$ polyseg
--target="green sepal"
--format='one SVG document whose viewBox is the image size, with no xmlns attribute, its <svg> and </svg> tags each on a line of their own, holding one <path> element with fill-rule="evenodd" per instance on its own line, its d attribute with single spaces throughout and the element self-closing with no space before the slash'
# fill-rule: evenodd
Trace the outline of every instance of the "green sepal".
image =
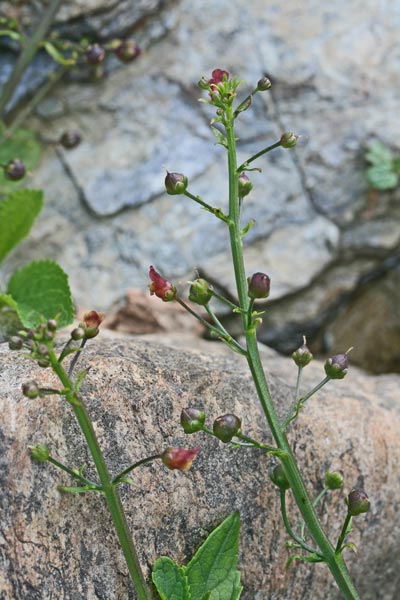
<svg viewBox="0 0 400 600">
<path fill-rule="evenodd" d="M 288 570 L 294 560 L 299 560 L 304 562 L 315 563 L 325 562 L 323 558 L 320 556 L 314 553 L 313 553 L 309 555 L 303 555 L 297 554 L 290 556 L 287 562 L 286 561 L 285 569 Z"/>
<path fill-rule="evenodd" d="M 90 492 L 102 492 L 102 489 L 96 486 L 96 487 L 90 485 L 86 485 L 84 486 L 71 487 L 67 486 L 57 486 L 57 490 L 61 492 L 64 492 L 74 494 L 78 494 Z"/>
<path fill-rule="evenodd" d="M 216 128 L 212 126 L 211 129 L 213 133 L 217 140 L 216 144 L 222 145 L 223 147 L 228 148 L 227 140 L 226 136 L 222 133 Z"/>
<path fill-rule="evenodd" d="M 250 220 L 240 231 L 240 237 L 243 238 L 253 226 L 254 226 L 255 222 L 254 220 Z"/>
<path fill-rule="evenodd" d="M 188 581 L 184 569 L 178 565 L 168 557 L 163 556 L 157 559 L 154 565 L 152 573 L 152 580 L 162 600 L 192 600 L 190 593 Z"/>
<path fill-rule="evenodd" d="M 59 64 L 65 66 L 74 66 L 76 63 L 76 55 L 70 58 L 66 58 L 51 42 L 45 41 L 42 45 L 43 47 L 53 60 Z"/>
<path fill-rule="evenodd" d="M 75 376 L 74 381 L 73 388 L 75 392 L 78 392 L 86 377 L 91 367 L 87 367 L 89 368 L 82 369 L 77 372 Z M 78 351 L 81 348 L 77 348 Z"/>
</svg>

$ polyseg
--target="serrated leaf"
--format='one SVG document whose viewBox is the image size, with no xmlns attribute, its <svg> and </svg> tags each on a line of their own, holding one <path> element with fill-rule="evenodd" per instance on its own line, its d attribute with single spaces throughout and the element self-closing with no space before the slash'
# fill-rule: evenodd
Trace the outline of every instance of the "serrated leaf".
<svg viewBox="0 0 400 600">
<path fill-rule="evenodd" d="M 43 192 L 38 190 L 24 189 L 15 191 L 0 202 L 0 263 L 4 260 L 5 256 L 19 243 L 27 236 L 35 220 L 43 207 Z"/>
<path fill-rule="evenodd" d="M 60 327 L 68 325 L 73 321 L 74 312 L 67 275 L 57 263 L 47 260 L 31 262 L 14 273 L 9 282 L 7 291 L 17 303 L 17 312 L 25 327 L 36 327 L 40 322 L 42 316 L 46 319 L 57 318 Z"/>
<path fill-rule="evenodd" d="M 378 165 L 385 164 L 389 165 L 392 161 L 393 157 L 391 150 L 384 144 L 380 141 L 376 140 L 369 145 L 368 150 L 366 154 L 366 159 L 374 165 Z"/>
<path fill-rule="evenodd" d="M 17 308 L 17 304 L 11 295 L 5 294 L 0 294 L 0 308 L 7 306 L 16 310 Z"/>
<path fill-rule="evenodd" d="M 367 178 L 370 185 L 375 188 L 382 190 L 392 189 L 396 187 L 398 183 L 399 177 L 391 168 L 390 166 L 382 165 L 377 166 L 373 166 L 367 170 Z"/>
<path fill-rule="evenodd" d="M 240 520 L 239 513 L 234 512 L 225 519 L 208 537 L 185 568 L 185 572 L 187 576 L 192 600 L 201 600 L 206 593 L 212 591 L 211 600 L 231 600 L 233 594 L 237 592 L 240 575 L 237 570 L 239 533 L 240 529 Z"/>
<path fill-rule="evenodd" d="M 18 129 L 11 133 L 4 130 L 0 132 L 0 164 L 7 164 L 10 160 L 17 159 L 21 160 L 24 164 L 27 172 L 35 168 L 40 161 L 41 153 L 41 147 L 33 131 L 28 129 Z M 18 182 L 9 181 L 5 177 L 2 169 L 0 169 L 0 193 L 5 194 L 18 188 L 26 184 L 24 179 Z"/>
<path fill-rule="evenodd" d="M 161 557 L 155 562 L 152 573 L 152 579 L 162 600 L 191 600 L 187 578 L 184 573 L 184 569 L 178 565 L 168 557 Z"/>
</svg>

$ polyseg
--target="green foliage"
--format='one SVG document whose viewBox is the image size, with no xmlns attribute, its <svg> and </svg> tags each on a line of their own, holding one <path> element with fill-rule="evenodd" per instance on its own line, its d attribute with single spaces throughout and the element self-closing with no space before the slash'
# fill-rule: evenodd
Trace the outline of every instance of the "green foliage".
<svg viewBox="0 0 400 600">
<path fill-rule="evenodd" d="M 367 170 L 367 180 L 372 187 L 382 190 L 394 189 L 398 185 L 400 172 L 400 164 L 399 157 L 395 158 L 391 150 L 384 145 L 381 141 L 375 139 L 369 146 L 366 155 L 365 154 L 366 159 L 371 165 Z"/>
<path fill-rule="evenodd" d="M 60 266 L 49 260 L 33 261 L 14 273 L 9 282 L 7 292 L 17 304 L 16 310 L 21 321 L 25 327 L 36 327 L 41 321 L 41 317 L 48 319 L 57 318 L 59 325 L 63 327 L 71 323 L 74 317 L 74 310 L 67 276 Z"/>
<path fill-rule="evenodd" d="M 35 220 L 43 207 L 43 192 L 37 190 L 23 189 L 15 191 L 7 196 L 4 200 L 0 202 L 0 263 L 4 260 L 5 256 L 19 243 L 27 236 Z"/>
<path fill-rule="evenodd" d="M 181 567 L 167 557 L 160 557 L 154 565 L 152 578 L 162 600 L 239 600 L 242 589 L 240 582 L 240 574 L 237 569 L 240 522 L 239 514 L 235 512 L 228 516 L 208 537 L 191 560 L 186 566 Z"/>
<path fill-rule="evenodd" d="M 0 129 L 0 164 L 7 164 L 10 160 L 17 159 L 21 160 L 24 164 L 27 171 L 34 169 L 40 161 L 41 153 L 41 146 L 36 137 L 34 132 L 28 129 L 18 129 L 14 132 L 10 133 Z M 2 168 L 0 170 L 0 193 L 4 194 L 16 189 L 22 185 L 24 180 L 17 182 L 10 181 L 5 178 Z"/>
</svg>

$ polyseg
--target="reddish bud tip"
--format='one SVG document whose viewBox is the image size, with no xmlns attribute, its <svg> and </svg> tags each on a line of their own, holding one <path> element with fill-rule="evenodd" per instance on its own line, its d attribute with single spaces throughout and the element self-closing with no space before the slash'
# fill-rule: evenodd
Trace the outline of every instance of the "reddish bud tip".
<svg viewBox="0 0 400 600">
<path fill-rule="evenodd" d="M 26 171 L 24 163 L 17 159 L 15 159 L 8 162 L 4 167 L 4 176 L 9 180 L 14 181 L 18 181 L 22 179 L 25 175 Z"/>
<path fill-rule="evenodd" d="M 151 295 L 155 295 L 161 299 L 166 302 L 170 301 L 175 300 L 176 296 L 176 289 L 174 285 L 170 282 L 165 279 L 155 270 L 153 266 L 150 266 L 149 271 L 149 275 L 151 282 L 148 286 Z"/>
<path fill-rule="evenodd" d="M 97 65 L 103 62 L 105 55 L 105 50 L 98 44 L 93 44 L 87 47 L 86 54 L 86 60 L 88 64 L 93 65 Z"/>
<path fill-rule="evenodd" d="M 234 436 L 240 431 L 241 426 L 241 422 L 240 418 L 233 414 L 227 414 L 217 418 L 213 424 L 213 432 L 216 437 L 223 442 L 226 443 L 230 442 Z"/>
<path fill-rule="evenodd" d="M 98 335 L 99 331 L 99 327 L 106 315 L 93 310 L 92 311 L 85 313 L 83 317 L 84 333 L 84 337 L 88 339 L 94 338 Z"/>
<path fill-rule="evenodd" d="M 168 448 L 162 453 L 161 457 L 163 462 L 166 467 L 172 470 L 177 469 L 183 471 L 187 471 L 191 466 L 193 461 L 196 457 L 200 449 L 200 448 L 187 449 L 179 448 Z"/>
<path fill-rule="evenodd" d="M 252 298 L 257 299 L 268 298 L 270 291 L 270 280 L 269 276 L 260 272 L 256 272 L 258 273 L 253 274 L 251 278 L 248 278 L 248 295 Z"/>
<path fill-rule="evenodd" d="M 345 353 L 336 355 L 330 358 L 326 361 L 324 366 L 326 375 L 332 379 L 343 379 L 346 375 L 348 371 L 349 362 L 347 352 Z"/>
<path fill-rule="evenodd" d="M 209 85 L 213 85 L 215 86 L 221 83 L 225 80 L 229 80 L 229 72 L 225 70 L 216 68 L 212 72 L 212 76 L 209 80 Z"/>
<path fill-rule="evenodd" d="M 141 54 L 141 50 L 139 46 L 135 41 L 131 40 L 124 40 L 115 48 L 114 52 L 118 59 L 122 62 L 128 63 L 134 60 Z"/>
<path fill-rule="evenodd" d="M 306 340 L 304 336 L 304 343 L 296 350 L 292 354 L 292 358 L 297 366 L 304 367 L 308 365 L 313 359 L 313 355 L 310 351 L 306 344 Z"/>
<path fill-rule="evenodd" d="M 191 434 L 202 430 L 205 422 L 205 413 L 203 410 L 193 407 L 184 408 L 181 413 L 180 422 L 186 434 Z"/>
<path fill-rule="evenodd" d="M 363 490 L 357 489 L 353 489 L 349 494 L 346 500 L 347 505 L 349 514 L 353 516 L 368 512 L 370 508 L 370 503 L 367 494 Z"/>
<path fill-rule="evenodd" d="M 77 132 L 72 131 L 70 132 L 68 131 L 63 133 L 60 137 L 59 142 L 65 149 L 72 149 L 76 147 L 80 144 L 81 140 L 81 135 Z"/>
<path fill-rule="evenodd" d="M 183 193 L 186 191 L 188 184 L 188 179 L 185 175 L 178 173 L 173 173 L 167 172 L 165 180 L 165 187 L 168 194 L 173 195 L 178 195 Z"/>
<path fill-rule="evenodd" d="M 243 198 L 244 197 L 248 195 L 253 188 L 253 184 L 252 183 L 246 174 L 243 171 L 238 178 L 238 190 L 239 196 Z"/>
</svg>

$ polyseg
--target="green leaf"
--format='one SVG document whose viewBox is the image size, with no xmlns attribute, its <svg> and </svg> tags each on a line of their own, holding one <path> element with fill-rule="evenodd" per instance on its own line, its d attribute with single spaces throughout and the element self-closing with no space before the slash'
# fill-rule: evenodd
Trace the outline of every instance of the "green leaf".
<svg viewBox="0 0 400 600">
<path fill-rule="evenodd" d="M 227 142 L 227 140 L 223 133 L 218 130 L 217 128 L 213 127 L 211 127 L 211 129 L 213 133 L 217 140 L 217 144 L 219 144 L 225 147 L 226 148 L 228 147 Z"/>
<path fill-rule="evenodd" d="M 16 310 L 17 308 L 17 304 L 11 295 L 4 294 L 0 294 L 0 308 L 7 306 L 12 308 Z"/>
<path fill-rule="evenodd" d="M 188 582 L 183 569 L 168 557 L 161 557 L 155 562 L 152 573 L 152 579 L 162 600 L 191 600 L 191 596 L 189 590 Z"/>
<path fill-rule="evenodd" d="M 239 513 L 235 512 L 228 516 L 208 537 L 185 568 L 190 588 L 191 600 L 201 600 L 207 592 L 212 591 L 211 600 L 231 600 L 239 597 L 240 593 L 240 574 L 237 570 L 238 552 L 238 544 L 240 525 Z"/>
<path fill-rule="evenodd" d="M 393 157 L 391 150 L 384 144 L 380 141 L 376 140 L 369 145 L 368 150 L 366 154 L 366 160 L 375 165 L 380 165 L 384 164 L 388 165 L 391 164 Z"/>
<path fill-rule="evenodd" d="M 48 260 L 41 260 L 32 262 L 18 270 L 14 273 L 9 282 L 7 291 L 17 303 L 17 312 L 25 327 L 36 327 L 40 322 L 42 316 L 46 319 L 57 318 L 60 328 L 73 322 L 74 312 L 67 276 L 60 266 L 56 263 Z"/>
<path fill-rule="evenodd" d="M 392 169 L 392 168 L 382 164 L 382 165 L 370 167 L 367 171 L 367 179 L 370 185 L 375 188 L 382 190 L 386 190 L 395 188 L 398 183 L 399 177 Z"/>
<path fill-rule="evenodd" d="M 33 131 L 28 129 L 18 129 L 11 133 L 4 130 L 0 132 L 0 164 L 7 164 L 10 160 L 17 159 L 21 160 L 24 164 L 28 172 L 36 167 L 40 161 L 41 153 L 41 147 Z M 0 169 L 0 193 L 4 194 L 14 190 L 24 185 L 24 179 L 18 182 L 9 181 L 5 177 L 2 169 Z"/>
<path fill-rule="evenodd" d="M 43 192 L 38 190 L 23 189 L 12 193 L 0 202 L 0 263 L 4 260 L 5 256 L 19 243 L 27 236 L 35 220 L 43 207 Z"/>
</svg>

